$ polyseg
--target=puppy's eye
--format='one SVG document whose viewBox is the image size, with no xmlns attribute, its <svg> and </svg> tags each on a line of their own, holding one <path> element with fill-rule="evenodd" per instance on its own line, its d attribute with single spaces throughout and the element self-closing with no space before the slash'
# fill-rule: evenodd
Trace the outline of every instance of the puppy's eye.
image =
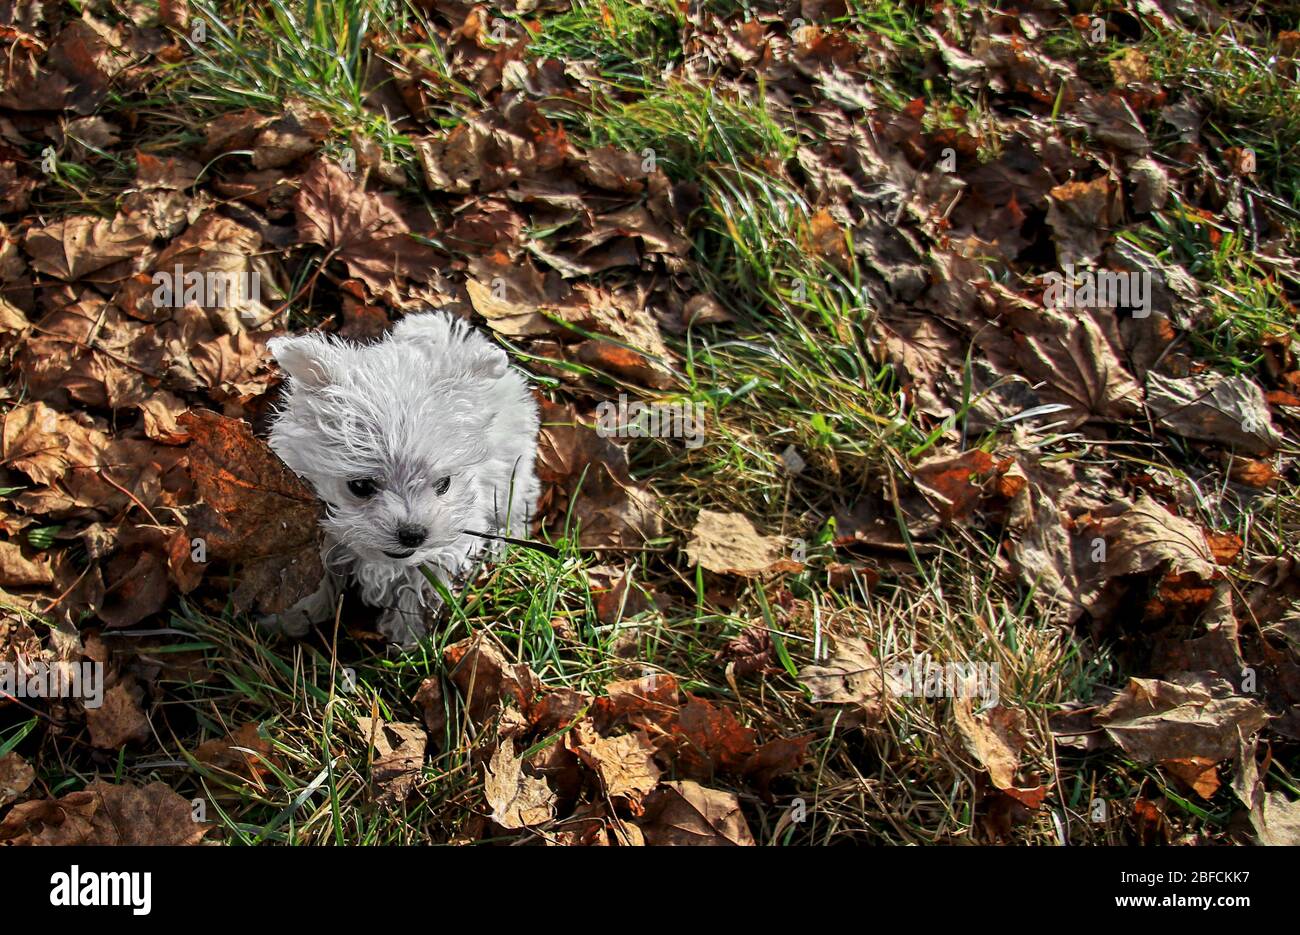
<svg viewBox="0 0 1300 935">
<path fill-rule="evenodd" d="M 446 493 L 449 488 L 451 480 L 450 476 L 444 476 L 435 482 L 433 490 L 434 489 L 435 494 L 440 496 Z"/>
<path fill-rule="evenodd" d="M 355 496 L 361 499 L 368 499 L 374 495 L 377 491 L 377 486 L 373 480 L 369 478 L 350 479 L 346 485 L 349 491 Z"/>
</svg>

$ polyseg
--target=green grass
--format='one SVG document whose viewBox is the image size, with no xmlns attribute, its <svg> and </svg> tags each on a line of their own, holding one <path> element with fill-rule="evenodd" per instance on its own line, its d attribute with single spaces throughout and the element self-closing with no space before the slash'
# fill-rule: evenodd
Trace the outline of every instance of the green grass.
<svg viewBox="0 0 1300 935">
<path fill-rule="evenodd" d="M 334 115 L 355 120 L 367 119 L 363 109 L 365 93 L 366 38 L 401 11 L 401 5 L 387 0 L 314 0 L 298 4 L 275 0 L 262 4 L 240 4 L 218 10 L 213 4 L 201 0 L 191 6 L 191 31 L 185 39 L 195 59 L 177 67 L 191 100 L 223 111 L 247 107 L 277 113 L 288 99 L 301 98 Z"/>
<path fill-rule="evenodd" d="M 591 146 L 610 145 L 636 152 L 652 149 L 655 163 L 675 179 L 695 180 L 715 166 L 736 166 L 742 163 L 781 163 L 795 155 L 796 139 L 767 111 L 759 96 L 743 96 L 729 90 L 670 79 L 650 95 L 643 84 L 624 86 L 610 81 L 594 88 L 590 107 L 557 109 L 557 114 L 577 130 L 579 139 Z"/>
<path fill-rule="evenodd" d="M 1186 93 L 1205 110 L 1208 133 L 1222 141 L 1218 153 L 1230 147 L 1253 151 L 1257 171 L 1239 179 L 1220 154 L 1206 153 L 1219 184 L 1227 191 L 1239 184 L 1247 212 L 1268 209 L 1284 224 L 1283 240 L 1294 243 L 1300 233 L 1300 175 L 1293 154 L 1300 141 L 1300 86 L 1280 57 L 1276 37 L 1227 24 L 1212 32 L 1160 29 L 1148 22 L 1139 43 L 1121 42 L 1110 29 L 1105 43 L 1093 44 L 1074 28 L 1058 31 L 1048 38 L 1048 49 L 1077 63 L 1081 74 L 1103 85 L 1111 82 L 1104 62 L 1135 49 L 1148 60 L 1153 82 Z M 1280 247 L 1276 231 L 1257 230 L 1253 217 L 1239 223 L 1183 202 L 1175 190 L 1168 205 L 1141 224 L 1128 226 L 1118 235 L 1165 263 L 1179 266 L 1201 285 L 1205 321 L 1189 334 L 1194 354 L 1224 372 L 1259 376 L 1264 339 L 1283 335 L 1300 336 L 1292 300 L 1300 285 L 1283 252 L 1278 263 L 1266 255 Z M 1153 110 L 1142 117 L 1160 160 L 1174 173 L 1186 168 L 1179 143 Z M 1264 240 L 1274 241 L 1270 251 L 1260 250 Z"/>
<path fill-rule="evenodd" d="M 692 332 L 675 345 L 684 358 L 682 397 L 705 404 L 711 431 L 704 447 L 691 454 L 636 465 L 644 477 L 679 478 L 694 489 L 709 484 L 708 497 L 763 513 L 779 513 L 788 505 L 772 499 L 770 491 L 784 487 L 778 455 L 791 443 L 821 466 L 834 465 L 826 489 L 842 484 L 845 497 L 863 485 L 871 469 L 886 460 L 890 444 L 910 448 L 923 438 L 900 411 L 887 370 L 868 358 L 866 334 L 873 313 L 865 289 L 852 271 L 838 272 L 810 249 L 809 205 L 781 171 L 793 153 L 795 138 L 768 115 L 756 116 L 757 103 L 721 98 L 707 89 L 675 86 L 660 98 L 616 106 L 577 118 L 591 140 L 668 153 L 667 168 L 700 183 L 704 202 L 693 229 L 700 287 L 738 315 L 742 327 L 724 339 L 710 326 Z M 669 500 L 696 503 L 702 490 Z M 669 458 L 669 446 L 657 446 L 661 458 Z M 762 158 L 773 149 L 782 154 L 780 159 Z"/>
<path fill-rule="evenodd" d="M 1294 76 L 1286 74 L 1278 58 L 1279 53 L 1272 36 L 1252 40 L 1245 32 L 1226 26 L 1211 34 L 1176 32 L 1165 36 L 1154 30 L 1140 48 L 1148 55 L 1156 80 L 1192 91 L 1208 108 L 1209 128 L 1228 145 L 1251 149 L 1255 154 L 1261 186 L 1281 198 L 1293 208 L 1300 208 L 1300 169 L 1293 155 L 1300 142 L 1300 88 Z"/>
<path fill-rule="evenodd" d="M 901 110 L 911 100 L 918 97 L 932 98 L 946 89 L 948 84 L 941 75 L 933 75 L 925 66 L 927 56 L 934 51 L 934 42 L 923 30 L 929 14 L 918 5 L 894 0 L 848 0 L 848 13 L 843 22 L 851 36 L 864 44 L 880 50 L 886 67 L 873 74 L 873 90 L 892 110 Z M 959 0 L 953 6 L 965 6 L 964 0 Z"/>
<path fill-rule="evenodd" d="M 576 138 L 585 145 L 612 145 L 653 156 L 669 178 L 695 181 L 704 201 L 692 224 L 696 272 L 702 288 L 741 318 L 741 330 L 722 341 L 711 327 L 692 332 L 675 345 L 685 359 L 682 397 L 705 404 L 713 431 L 700 451 L 668 460 L 667 445 L 638 469 L 646 476 L 680 478 L 694 489 L 708 483 L 711 497 L 766 514 L 789 508 L 766 492 L 784 487 L 778 454 L 791 443 L 818 463 L 835 466 L 827 488 L 843 483 L 846 497 L 885 459 L 890 444 L 909 448 L 925 437 L 908 424 L 891 392 L 889 373 L 868 357 L 866 333 L 871 321 L 870 301 L 855 271 L 839 271 L 811 249 L 810 207 L 785 172 L 799 144 L 799 127 L 778 119 L 763 104 L 763 91 L 744 97 L 699 85 L 671 81 L 650 93 L 594 94 L 590 108 L 557 110 Z M 691 495 L 667 499 L 695 503 L 700 490 Z"/>
<path fill-rule="evenodd" d="M 432 43 L 398 44 L 397 37 L 404 28 L 421 20 L 418 9 L 405 0 L 270 0 L 264 4 L 244 0 L 219 6 L 208 0 L 200 0 L 192 5 L 190 34 L 181 37 L 191 55 L 177 65 L 159 92 L 173 105 L 202 119 L 246 109 L 278 115 L 291 103 L 330 119 L 335 140 L 345 141 L 358 134 L 382 144 L 386 157 L 411 161 L 409 140 L 399 133 L 385 114 L 367 105 L 367 97 L 385 82 L 368 77 L 373 64 L 381 75 L 387 63 L 374 47 L 390 47 L 392 56 L 406 51 L 464 95 L 468 89 L 450 80 L 440 47 Z M 196 21 L 202 21 L 202 38 L 197 38 Z"/>
<path fill-rule="evenodd" d="M 617 83 L 637 83 L 654 81 L 654 74 L 681 57 L 678 35 L 685 15 L 671 0 L 649 0 L 643 3 L 632 0 L 574 0 L 568 10 L 542 18 L 529 47 L 529 55 L 591 65 L 602 80 Z"/>
<path fill-rule="evenodd" d="M 1259 371 L 1264 339 L 1287 334 L 1298 337 L 1296 315 L 1287 295 L 1287 286 L 1296 286 L 1284 264 L 1268 263 L 1251 245 L 1249 232 L 1201 216 L 1175 200 L 1166 210 L 1153 214 L 1149 225 L 1125 231 L 1124 238 L 1164 262 L 1179 266 L 1204 287 L 1203 301 L 1207 314 L 1205 323 L 1190 333 L 1198 356 L 1212 361 L 1226 372 L 1262 375 Z"/>
</svg>

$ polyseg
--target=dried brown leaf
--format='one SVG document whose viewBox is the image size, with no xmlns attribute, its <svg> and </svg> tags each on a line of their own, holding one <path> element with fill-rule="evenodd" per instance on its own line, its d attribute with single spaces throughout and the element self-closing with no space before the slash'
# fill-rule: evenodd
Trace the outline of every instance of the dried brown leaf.
<svg viewBox="0 0 1300 935">
<path fill-rule="evenodd" d="M 648 845 L 686 846 L 753 846 L 755 842 L 742 813 L 738 799 L 734 794 L 704 787 L 692 781 L 664 782 L 645 802 L 645 814 L 638 822 Z"/>
<path fill-rule="evenodd" d="M 1152 679 L 1132 678 L 1122 692 L 1095 714 L 1094 719 L 1129 755 L 1144 763 L 1196 757 L 1218 762 L 1236 756 L 1240 736 L 1248 736 L 1268 722 L 1268 712 L 1255 700 L 1239 696 L 1215 696 L 1207 686 L 1196 684 L 1185 685 Z"/>
<path fill-rule="evenodd" d="M 485 796 L 492 809 L 491 819 L 503 828 L 514 830 L 545 823 L 554 817 L 555 795 L 545 780 L 530 776 L 523 772 L 521 759 L 514 753 L 512 739 L 501 738 L 489 763 L 485 765 Z"/>
</svg>

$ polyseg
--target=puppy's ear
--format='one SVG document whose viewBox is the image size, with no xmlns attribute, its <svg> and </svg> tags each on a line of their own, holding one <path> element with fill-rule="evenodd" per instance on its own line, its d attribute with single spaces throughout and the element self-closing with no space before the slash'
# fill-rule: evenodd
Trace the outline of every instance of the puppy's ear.
<svg viewBox="0 0 1300 935">
<path fill-rule="evenodd" d="M 495 380 L 505 375 L 509 367 L 509 361 L 507 355 L 503 349 L 477 332 L 473 332 L 465 347 L 467 368 L 470 375 Z"/>
<path fill-rule="evenodd" d="M 417 344 L 433 352 L 449 354 L 454 361 L 465 369 L 467 376 L 496 380 L 506 373 L 509 363 L 505 351 L 462 320 L 443 312 L 428 312 L 405 316 L 392 331 L 392 339 Z"/>
<path fill-rule="evenodd" d="M 318 389 L 331 383 L 336 378 L 341 350 L 324 335 L 311 333 L 298 336 L 284 336 L 271 339 L 266 346 L 284 371 L 297 383 L 308 389 Z"/>
</svg>

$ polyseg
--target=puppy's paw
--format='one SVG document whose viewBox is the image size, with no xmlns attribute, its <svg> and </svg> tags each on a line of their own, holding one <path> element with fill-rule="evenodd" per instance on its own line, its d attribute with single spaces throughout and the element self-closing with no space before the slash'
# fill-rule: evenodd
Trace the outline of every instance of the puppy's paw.
<svg viewBox="0 0 1300 935">
<path fill-rule="evenodd" d="M 327 573 L 316 591 L 300 600 L 288 609 L 278 614 L 264 615 L 258 619 L 258 624 L 271 631 L 282 633 L 293 638 L 302 638 L 313 626 L 333 620 L 340 591 L 339 582 L 334 574 Z"/>
<path fill-rule="evenodd" d="M 279 614 L 272 614 L 260 616 L 257 620 L 259 626 L 270 632 L 283 634 L 294 639 L 298 639 L 304 636 L 317 621 L 312 621 L 306 614 L 295 613 L 292 609 Z"/>
<path fill-rule="evenodd" d="M 381 613 L 377 622 L 377 628 L 380 634 L 391 643 L 404 650 L 414 648 L 428 631 L 428 619 L 423 611 L 415 612 L 405 611 L 398 607 L 387 607 Z"/>
<path fill-rule="evenodd" d="M 400 590 L 396 601 L 382 610 L 377 623 L 378 631 L 390 642 L 405 650 L 412 648 L 429 632 L 441 608 L 441 600 L 436 594 L 424 593 L 420 587 L 406 586 Z"/>
</svg>

